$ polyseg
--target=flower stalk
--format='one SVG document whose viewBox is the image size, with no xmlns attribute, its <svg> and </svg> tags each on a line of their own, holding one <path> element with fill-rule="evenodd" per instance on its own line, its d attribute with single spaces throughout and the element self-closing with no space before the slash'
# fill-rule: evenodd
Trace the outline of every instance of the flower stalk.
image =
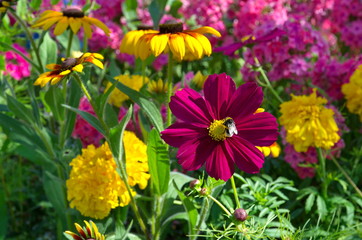
<svg viewBox="0 0 362 240">
<path fill-rule="evenodd" d="M 230 179 L 231 184 L 233 191 L 234 197 L 236 204 L 237 208 L 241 208 L 240 203 L 238 196 L 238 195 L 235 183 L 234 176 L 232 175 Z"/>
<path fill-rule="evenodd" d="M 169 105 L 171 100 L 173 85 L 173 58 L 172 53 L 170 50 L 168 58 L 167 75 L 167 99 L 168 103 L 167 112 L 167 127 L 171 125 L 172 121 L 172 117 L 171 110 Z"/>
</svg>

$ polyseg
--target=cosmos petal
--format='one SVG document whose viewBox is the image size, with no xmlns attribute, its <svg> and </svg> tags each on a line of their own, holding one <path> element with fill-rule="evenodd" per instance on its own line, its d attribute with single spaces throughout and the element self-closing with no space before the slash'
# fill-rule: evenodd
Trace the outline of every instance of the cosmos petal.
<svg viewBox="0 0 362 240">
<path fill-rule="evenodd" d="M 264 157 L 263 153 L 252 144 L 246 140 L 236 136 L 228 139 L 225 142 L 226 151 L 234 161 L 238 168 L 245 172 L 252 174 L 258 173 L 262 167 L 264 162 Z"/>
<path fill-rule="evenodd" d="M 185 142 L 204 136 L 208 136 L 208 132 L 206 128 L 200 128 L 188 123 L 174 123 L 166 129 L 165 130 L 161 132 L 161 138 L 168 144 L 174 147 L 179 147 L 185 143 Z"/>
<path fill-rule="evenodd" d="M 213 119 L 209 112 L 204 99 L 196 91 L 192 89 L 185 88 L 180 91 L 177 91 L 174 96 L 171 97 L 170 107 L 174 115 L 178 118 L 186 122 L 191 122 L 193 125 L 206 128 L 208 127 Z"/>
<path fill-rule="evenodd" d="M 209 104 L 210 108 L 211 107 L 216 119 L 219 120 L 228 117 L 232 117 L 227 115 L 227 108 L 229 104 L 229 100 L 233 95 L 235 91 L 235 84 L 231 77 L 224 73 L 222 74 L 214 74 L 209 76 L 205 82 L 204 87 L 204 93 L 205 99 Z"/>
<path fill-rule="evenodd" d="M 227 112 L 229 113 L 230 117 L 237 121 L 236 119 L 244 117 L 254 113 L 260 106 L 263 100 L 263 95 L 262 88 L 255 83 L 245 83 L 238 88 L 230 100 L 230 104 L 227 108 Z"/>
<path fill-rule="evenodd" d="M 227 149 L 225 147 L 225 140 L 223 143 L 217 144 L 213 147 L 213 150 L 210 156 L 207 158 L 206 163 L 206 172 L 212 177 L 216 179 L 221 179 L 225 181 L 226 181 L 231 177 L 234 172 L 234 165 L 233 158 L 230 158 L 227 153 Z"/>
<path fill-rule="evenodd" d="M 238 130 L 238 136 L 250 142 L 255 146 L 269 146 L 273 144 L 276 140 L 278 136 L 278 125 L 275 117 L 271 114 L 267 112 L 263 112 L 261 113 L 253 114 L 239 122 L 236 122 L 236 127 Z"/>
</svg>

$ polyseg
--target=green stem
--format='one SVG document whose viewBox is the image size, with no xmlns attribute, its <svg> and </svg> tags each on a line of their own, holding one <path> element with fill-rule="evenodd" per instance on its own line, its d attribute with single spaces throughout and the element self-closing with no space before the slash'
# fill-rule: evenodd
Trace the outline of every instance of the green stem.
<svg viewBox="0 0 362 240">
<path fill-rule="evenodd" d="M 232 188 L 233 188 L 234 197 L 236 204 L 236 205 L 238 209 L 241 208 L 240 203 L 238 196 L 238 195 L 235 183 L 234 177 L 233 175 L 230 179 Z"/>
<path fill-rule="evenodd" d="M 171 110 L 169 106 L 170 103 L 173 90 L 173 60 L 172 53 L 170 50 L 168 58 L 167 78 L 167 90 L 168 88 L 167 95 L 167 99 L 168 103 L 167 110 L 167 125 L 166 127 L 170 126 L 172 122 L 172 115 Z"/>
<path fill-rule="evenodd" d="M 57 159 L 56 158 L 56 156 L 50 141 L 48 139 L 44 134 L 42 130 L 36 125 L 34 123 L 33 127 L 35 131 L 41 139 L 44 144 L 47 151 L 52 159 L 53 160 Z"/>
<path fill-rule="evenodd" d="M 41 72 L 44 72 L 43 64 L 42 63 L 38 49 L 33 39 L 28 27 L 20 17 L 16 14 L 15 10 L 14 10 L 10 8 L 11 9 L 9 9 L 13 16 L 19 22 L 23 28 L 34 51 L 40 68 Z"/>
<path fill-rule="evenodd" d="M 73 37 L 74 35 L 72 30 L 68 31 L 70 32 L 69 35 L 67 48 L 66 53 L 66 57 L 67 59 L 70 55 L 72 45 Z"/>
<path fill-rule="evenodd" d="M 26 56 L 21 52 L 13 47 L 12 46 L 0 41 L 0 46 L 2 46 L 6 48 L 10 49 L 18 54 L 34 67 L 36 68 L 39 73 L 42 73 L 43 71 L 43 69 L 36 64 L 36 63 Z"/>
<path fill-rule="evenodd" d="M 228 216 L 232 216 L 232 214 L 228 211 L 224 205 L 212 196 L 213 195 L 208 194 L 207 197 L 209 198 L 217 204 L 227 215 Z"/>
<path fill-rule="evenodd" d="M 264 80 L 264 86 L 270 90 L 277 100 L 281 103 L 283 103 L 283 101 L 279 95 L 275 90 L 271 84 L 268 78 L 259 61 L 257 58 L 257 57 L 254 56 L 254 60 L 257 66 L 257 71 L 260 72 L 260 73 Z"/>
<path fill-rule="evenodd" d="M 83 53 L 86 53 L 88 48 L 88 45 L 87 42 L 88 44 L 87 40 L 88 40 L 84 32 L 83 41 Z"/>
<path fill-rule="evenodd" d="M 208 211 L 207 211 L 209 206 L 209 202 L 207 201 L 210 201 L 206 198 L 204 198 L 205 203 L 202 206 L 202 207 L 199 220 L 197 225 L 195 229 L 196 229 L 197 232 L 191 237 L 191 240 L 196 240 L 200 231 L 201 226 L 203 222 L 204 222 Z"/>
<path fill-rule="evenodd" d="M 320 172 L 322 184 L 322 194 L 325 200 L 326 198 L 327 200 L 328 194 L 327 195 L 328 186 L 326 171 L 326 160 L 324 156 L 323 155 L 321 148 L 315 148 L 317 149 L 318 157 L 320 165 Z"/>
<path fill-rule="evenodd" d="M 330 156 L 331 158 L 334 163 L 335 163 L 339 170 L 340 170 L 347 180 L 359 195 L 361 198 L 362 196 L 362 192 L 353 181 L 349 176 L 347 172 L 343 169 L 335 158 L 331 155 Z"/>
<path fill-rule="evenodd" d="M 143 59 L 142 61 L 141 71 L 142 75 L 142 86 L 145 85 L 146 70 L 146 63 Z"/>
</svg>

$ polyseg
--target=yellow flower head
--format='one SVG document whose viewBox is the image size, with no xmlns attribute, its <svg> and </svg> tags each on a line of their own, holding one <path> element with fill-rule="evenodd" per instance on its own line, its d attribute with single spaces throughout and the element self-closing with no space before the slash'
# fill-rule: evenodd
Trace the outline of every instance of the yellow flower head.
<svg viewBox="0 0 362 240">
<path fill-rule="evenodd" d="M 293 145 L 297 152 L 306 152 L 310 146 L 315 147 L 320 147 L 326 149 L 330 149 L 341 138 L 338 134 L 338 127 L 333 117 L 334 111 L 323 106 L 327 101 L 325 98 L 317 97 L 316 89 L 313 89 L 313 93 L 308 96 L 305 95 L 301 96 L 296 96 L 292 94 L 292 100 L 281 104 L 281 110 L 282 115 L 279 120 L 281 125 L 286 129 L 286 141 Z"/>
<path fill-rule="evenodd" d="M 138 28 L 140 29 L 131 31 L 125 34 L 124 38 L 122 40 L 120 47 L 120 52 L 122 53 L 126 53 L 132 55 L 136 55 L 135 45 L 136 45 L 138 41 L 144 34 L 151 33 L 156 33 L 159 31 L 153 30 L 152 31 L 152 27 L 140 27 Z"/>
<path fill-rule="evenodd" d="M 270 155 L 270 154 L 275 158 L 279 156 L 281 149 L 281 148 L 277 142 L 275 142 L 270 146 L 264 146 L 262 147 L 256 146 L 264 155 L 266 157 Z"/>
<path fill-rule="evenodd" d="M 355 71 L 350 78 L 350 82 L 342 85 L 342 93 L 344 94 L 347 101 L 347 106 L 348 110 L 352 113 L 358 114 L 360 118 L 361 123 L 362 121 L 362 65 L 359 65 L 357 69 Z"/>
<path fill-rule="evenodd" d="M 75 240 L 91 240 L 89 239 L 96 240 L 105 240 L 105 236 L 98 231 L 98 228 L 94 222 L 92 221 L 86 222 L 88 221 L 84 221 L 84 222 L 86 226 L 85 227 L 81 227 L 79 224 L 75 223 L 75 226 L 78 232 L 78 234 L 70 231 L 65 231 L 65 234 L 70 236 L 71 237 Z"/>
<path fill-rule="evenodd" d="M 132 50 L 134 55 L 144 60 L 152 54 L 156 57 L 163 53 L 167 53 L 171 51 L 175 59 L 180 61 L 183 60 L 195 60 L 200 59 L 205 55 L 209 56 L 212 52 L 211 42 L 203 35 L 207 33 L 220 37 L 221 36 L 219 32 L 213 28 L 205 26 L 194 30 L 183 30 L 183 26 L 181 22 L 174 24 L 161 24 L 158 31 L 154 31 L 150 33 L 143 33 L 138 40 L 135 37 L 133 41 L 127 40 L 126 43 L 127 43 L 126 47 Z"/>
<path fill-rule="evenodd" d="M 0 13 L 5 13 L 12 3 L 14 1 L 10 0 L 0 0 Z"/>
<path fill-rule="evenodd" d="M 156 80 L 158 81 L 150 81 L 148 84 L 148 88 L 149 92 L 160 94 L 166 93 L 167 91 L 167 84 L 161 79 Z"/>
<path fill-rule="evenodd" d="M 74 35 L 78 32 L 81 27 L 83 27 L 85 34 L 88 38 L 92 38 L 92 26 L 96 26 L 103 30 L 105 34 L 109 35 L 110 31 L 106 25 L 98 19 L 86 16 L 82 11 L 76 8 L 68 8 L 59 12 L 51 10 L 47 10 L 42 13 L 39 19 L 31 26 L 34 28 L 40 27 L 44 30 L 48 30 L 51 26 L 55 25 L 54 35 L 61 35 L 69 26 Z"/>
<path fill-rule="evenodd" d="M 66 181 L 67 191 L 67 198 L 70 203 L 70 207 L 75 208 L 84 216 L 100 219 L 107 217 L 112 208 L 127 206 L 131 200 L 125 185 L 116 170 L 116 165 L 111 152 L 107 143 L 97 148 L 90 144 L 87 148 L 82 149 L 82 154 L 73 159 L 69 166 L 72 166 L 69 179 Z M 148 173 L 147 147 L 143 142 L 139 140 L 133 132 L 124 131 L 124 143 L 126 158 L 126 167 L 128 178 L 128 182 L 130 186 L 138 185 L 140 189 L 144 189 L 147 185 L 148 180 L 150 176 Z M 132 195 L 137 194 L 132 189 Z"/>
<path fill-rule="evenodd" d="M 146 83 L 150 80 L 147 77 L 143 78 L 143 76 L 137 75 L 121 75 L 114 77 L 115 79 L 128 87 L 133 89 L 134 90 L 139 91 L 145 83 Z M 129 99 L 128 95 L 125 94 L 116 88 L 112 91 L 112 92 L 109 97 L 109 103 L 117 107 L 121 107 L 121 106 L 124 101 Z M 112 86 L 112 82 L 108 82 L 106 87 L 105 92 Z"/>
<path fill-rule="evenodd" d="M 79 72 L 83 72 L 83 64 L 88 62 L 93 64 L 97 66 L 103 70 L 103 63 L 97 59 L 103 59 L 103 55 L 96 53 L 83 53 L 80 57 L 76 58 L 70 58 L 62 59 L 62 64 L 49 64 L 45 67 L 53 71 L 42 73 L 36 80 L 34 85 L 39 85 L 43 88 L 49 81 L 53 85 L 57 83 L 61 80 L 69 75 L 74 71 Z"/>
<path fill-rule="evenodd" d="M 202 89 L 205 82 L 208 76 L 209 75 L 203 75 L 199 70 L 195 75 L 192 80 L 192 82 L 197 88 Z"/>
</svg>

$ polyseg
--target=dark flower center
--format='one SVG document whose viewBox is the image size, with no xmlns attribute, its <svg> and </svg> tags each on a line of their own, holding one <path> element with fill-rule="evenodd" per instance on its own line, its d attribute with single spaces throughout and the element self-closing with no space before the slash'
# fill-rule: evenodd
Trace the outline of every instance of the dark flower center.
<svg viewBox="0 0 362 240">
<path fill-rule="evenodd" d="M 84 13 L 80 10 L 75 8 L 67 8 L 69 9 L 65 9 L 62 11 L 63 15 L 63 16 L 77 18 L 82 18 L 84 17 Z"/>
<path fill-rule="evenodd" d="M 183 31 L 183 24 L 181 23 L 165 23 L 167 24 L 162 24 L 159 26 L 159 30 L 160 34 L 174 33 L 178 33 Z"/>
<path fill-rule="evenodd" d="M 153 26 L 152 26 L 141 25 L 137 27 L 137 30 L 153 30 Z"/>
<path fill-rule="evenodd" d="M 61 65 L 61 69 L 62 71 L 66 70 L 70 70 L 71 69 L 75 66 L 77 65 L 77 59 L 75 58 L 68 58 L 64 60 Z"/>
</svg>

